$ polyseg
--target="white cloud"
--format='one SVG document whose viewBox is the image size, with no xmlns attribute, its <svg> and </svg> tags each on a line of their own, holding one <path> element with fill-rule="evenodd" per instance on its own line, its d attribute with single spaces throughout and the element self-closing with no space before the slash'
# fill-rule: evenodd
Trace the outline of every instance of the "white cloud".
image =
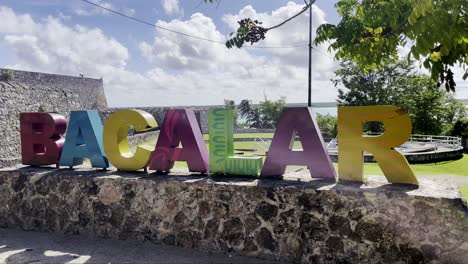
<svg viewBox="0 0 468 264">
<path fill-rule="evenodd" d="M 34 21 L 29 14 L 16 15 L 14 11 L 8 7 L 0 6 L 1 23 L 0 24 L 0 32 L 5 33 L 15 33 L 19 32 L 26 33 L 31 33 L 35 25 Z"/>
<path fill-rule="evenodd" d="M 77 4 L 74 4 L 74 12 L 76 15 L 83 16 L 106 15 L 110 14 L 110 12 L 102 8 L 85 3 L 81 3 Z M 136 10 L 134 9 L 123 6 L 124 7 L 117 7 L 110 3 L 111 2 L 107 2 L 100 0 L 94 0 L 92 2 L 105 8 L 121 12 L 128 16 L 134 16 L 136 12 Z"/>
<path fill-rule="evenodd" d="M 179 0 L 161 0 L 161 4 L 164 10 L 167 15 L 183 15 L 183 10 L 180 6 L 179 4 Z"/>
<path fill-rule="evenodd" d="M 104 15 L 110 14 L 108 13 L 110 12 L 106 10 L 95 6 L 94 6 L 82 3 L 79 7 L 74 10 L 75 14 L 82 16 Z M 100 0 L 95 0 L 94 3 L 98 5 L 102 6 L 108 9 L 114 9 L 114 7 L 111 3 L 102 1 Z"/>
<path fill-rule="evenodd" d="M 24 32 L 18 31 L 11 33 L 5 35 L 4 40 L 16 53 L 18 60 L 18 64 L 28 66 L 37 67 L 46 70 L 62 71 L 70 72 L 81 69 L 88 70 L 90 73 L 95 71 L 95 66 L 124 68 L 129 56 L 127 49 L 117 41 L 104 35 L 100 29 L 89 29 L 78 25 L 72 28 L 66 26 L 59 20 L 49 16 L 43 23 L 34 23 L 32 27 Z M 33 59 L 33 54 L 44 54 Z M 28 49 L 38 51 L 33 53 L 29 53 Z M 0 17 L 4 16 L 0 11 Z"/>
<path fill-rule="evenodd" d="M 140 43 L 140 49 L 150 65 L 150 69 L 143 73 L 137 73 L 127 69 L 130 56 L 128 49 L 117 40 L 105 35 L 101 29 L 78 26 L 65 26 L 59 18 L 49 17 L 36 22 L 28 15 L 17 14 L 9 8 L 0 8 L 0 39 L 13 51 L 17 62 L 11 66 L 18 69 L 76 75 L 81 73 L 89 77 L 103 77 L 109 104 L 115 106 L 140 106 L 222 104 L 224 99 L 233 99 L 237 101 L 247 98 L 257 101 L 264 99 L 264 92 L 271 100 L 286 95 L 288 102 L 306 102 L 308 51 L 307 47 L 288 49 L 253 49 L 245 48 L 228 50 L 224 45 L 199 40 L 156 29 L 157 33 L 153 41 Z M 322 53 L 313 52 L 313 101 L 331 101 L 335 99 L 336 90 L 329 81 L 337 64 L 325 52 L 325 47 L 317 47 Z M 228 38 L 227 34 L 221 33 L 211 18 L 197 12 L 186 20 L 158 21 L 158 25 L 189 34 L 222 42 Z M 257 45 L 277 46 L 303 44 L 308 41 L 308 16 L 305 14 L 283 27 L 268 33 L 266 40 Z M 236 15 L 226 15 L 223 20 L 231 27 L 239 17 L 246 15 L 264 20 L 267 26 L 274 24 L 298 11 L 303 6 L 289 3 L 285 6 L 269 13 L 257 13 L 252 7 L 245 7 Z M 324 22 L 324 14 L 320 9 L 314 8 L 313 12 L 314 26 Z"/>
<path fill-rule="evenodd" d="M 134 89 L 140 85 L 151 87 L 148 78 L 140 74 L 127 70 L 126 66 L 129 59 L 129 53 L 126 47 L 116 40 L 105 35 L 101 30 L 96 28 L 92 29 L 80 26 L 69 27 L 63 24 L 59 18 L 48 17 L 40 22 L 33 21 L 29 15 L 17 15 L 12 9 L 5 7 L 0 7 L 0 20 L 4 22 L 0 24 L 0 36 L 5 44 L 9 47 L 16 57 L 16 64 L 6 66 L 13 68 L 25 70 L 38 71 L 72 75 L 78 76 L 82 72 L 85 76 L 98 78 L 103 77 L 105 82 L 105 86 L 110 103 L 123 105 L 138 102 L 136 97 L 134 102 L 127 100 L 126 94 L 128 90 Z"/>
<path fill-rule="evenodd" d="M 64 21 L 67 21 L 71 19 L 71 16 L 67 15 L 63 14 L 65 13 L 59 12 L 57 13 L 59 14 L 57 14 L 60 19 Z"/>
<path fill-rule="evenodd" d="M 224 45 L 202 41 L 186 37 L 157 29 L 157 34 L 152 43 L 143 42 L 139 45 L 142 53 L 155 68 L 148 75 L 157 83 L 164 87 L 171 87 L 180 98 L 189 93 L 203 97 L 203 101 L 211 104 L 221 104 L 224 99 L 233 99 L 237 101 L 248 98 L 258 101 L 264 99 L 264 91 L 272 100 L 281 96 L 286 96 L 288 101 L 295 102 L 307 102 L 307 77 L 308 51 L 307 47 L 287 49 L 249 49 L 247 44 L 245 48 L 228 50 Z M 334 76 L 333 71 L 338 67 L 326 50 L 326 46 L 319 46 L 320 53 L 313 51 L 313 87 L 314 101 L 333 101 L 336 96 L 336 90 L 328 80 Z M 187 20 L 176 19 L 169 22 L 158 21 L 157 25 L 185 33 L 221 42 L 225 42 L 228 37 L 220 32 L 211 19 L 199 13 L 195 13 Z M 256 45 L 260 46 L 272 46 L 301 45 L 308 42 L 308 14 L 306 13 L 282 27 L 268 33 L 265 40 Z M 258 13 L 250 6 L 245 7 L 237 15 L 225 15 L 222 20 L 234 31 L 237 26 L 237 21 L 244 17 L 250 17 L 263 21 L 266 26 L 274 25 L 297 13 L 304 6 L 290 2 L 285 6 L 268 13 Z M 319 8 L 313 7 L 313 14 L 314 25 L 318 25 L 324 22 L 324 14 Z M 196 104 L 196 97 L 192 97 L 192 104 Z"/>
<path fill-rule="evenodd" d="M 123 10 L 124 14 L 128 16 L 134 16 L 136 12 L 136 10 L 131 8 L 124 7 Z"/>
</svg>

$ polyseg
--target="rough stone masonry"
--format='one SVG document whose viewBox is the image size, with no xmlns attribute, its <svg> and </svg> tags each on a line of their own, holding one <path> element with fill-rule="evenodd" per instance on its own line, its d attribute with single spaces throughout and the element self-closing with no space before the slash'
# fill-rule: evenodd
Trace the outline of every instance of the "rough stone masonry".
<svg viewBox="0 0 468 264">
<path fill-rule="evenodd" d="M 19 113 L 24 112 L 56 112 L 64 115 L 68 115 L 70 111 L 77 110 L 103 109 L 107 107 L 107 104 L 104 92 L 102 79 L 95 79 L 42 73 L 0 69 L 0 167 L 5 166 L 9 166 L 20 162 L 20 152 Z"/>
<path fill-rule="evenodd" d="M 307 263 L 465 263 L 468 259 L 468 210 L 463 206 L 457 189 L 446 182 L 420 178 L 421 186 L 417 189 L 406 186 L 388 184 L 383 177 L 371 177 L 369 184 L 337 184 L 321 181 L 297 181 L 306 177 L 298 172 L 287 174 L 284 181 L 256 180 L 228 178 L 212 178 L 176 172 L 170 175 L 162 175 L 79 169 L 75 170 L 44 168 L 17 167 L 0 171 L 0 226 L 28 230 L 94 235 L 108 238 L 145 240 L 207 251 L 232 252 L 238 254 L 287 261 Z"/>
</svg>

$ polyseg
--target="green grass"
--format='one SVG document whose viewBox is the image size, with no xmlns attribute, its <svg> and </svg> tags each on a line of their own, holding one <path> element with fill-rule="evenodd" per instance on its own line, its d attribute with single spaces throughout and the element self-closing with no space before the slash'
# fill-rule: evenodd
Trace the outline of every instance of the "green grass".
<svg viewBox="0 0 468 264">
<path fill-rule="evenodd" d="M 449 174 L 463 176 L 468 176 L 468 155 L 464 155 L 463 159 L 433 164 L 416 164 L 410 165 L 416 175 L 432 175 Z M 377 163 L 364 163 L 364 175 L 384 175 Z M 258 144 L 252 141 L 246 142 L 234 142 L 234 149 L 260 149 Z M 266 138 L 274 136 L 270 133 L 249 133 L 247 134 L 235 134 L 235 138 L 263 137 Z M 154 147 L 155 145 L 156 139 L 152 139 L 145 143 Z M 175 166 L 186 167 L 186 162 L 177 162 Z M 301 144 L 295 141 L 294 148 L 301 148 Z M 244 152 L 246 153 L 243 155 L 250 156 L 255 155 L 255 153 Z M 205 139 L 207 139 L 209 135 L 204 135 Z M 334 164 L 336 170 L 338 164 Z M 210 147 L 208 143 L 206 147 Z"/>
<path fill-rule="evenodd" d="M 412 169 L 416 175 L 431 175 L 450 174 L 462 176 L 468 176 L 468 155 L 465 154 L 462 159 L 458 160 L 439 163 L 433 164 L 435 163 L 427 164 L 414 164 L 410 165 Z M 375 163 L 366 163 L 364 167 L 364 173 L 367 175 L 383 175 L 382 171 L 381 171 L 379 166 Z"/>
<path fill-rule="evenodd" d="M 273 133 L 241 133 L 239 134 L 234 134 L 234 138 L 273 138 Z M 209 135 L 208 134 L 204 134 L 203 136 L 205 140 L 207 140 L 209 139 Z"/>
</svg>

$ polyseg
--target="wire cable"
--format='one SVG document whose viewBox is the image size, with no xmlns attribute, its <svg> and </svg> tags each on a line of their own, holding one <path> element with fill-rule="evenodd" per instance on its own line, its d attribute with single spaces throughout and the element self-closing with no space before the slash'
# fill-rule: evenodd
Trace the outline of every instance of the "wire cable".
<svg viewBox="0 0 468 264">
<path fill-rule="evenodd" d="M 325 53 L 324 53 L 316 48 L 314 47 L 312 47 L 312 50 L 320 54 L 333 60 L 335 59 L 331 56 Z"/>
<path fill-rule="evenodd" d="M 219 44 L 225 45 L 225 42 L 206 38 L 201 37 L 185 33 L 167 28 L 159 26 L 153 23 L 148 22 L 138 18 L 133 17 L 117 11 L 87 0 L 81 0 L 81 1 L 94 6 L 100 8 L 109 12 L 131 20 L 153 27 L 176 34 L 191 38 L 209 42 Z M 244 46 L 245 48 L 268 49 L 285 49 L 292 48 L 307 47 L 309 44 L 300 44 L 298 45 L 276 46 Z"/>
</svg>

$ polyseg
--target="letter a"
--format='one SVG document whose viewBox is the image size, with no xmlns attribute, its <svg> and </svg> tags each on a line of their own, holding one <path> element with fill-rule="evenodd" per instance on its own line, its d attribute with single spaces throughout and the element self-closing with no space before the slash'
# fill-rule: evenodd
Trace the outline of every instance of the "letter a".
<svg viewBox="0 0 468 264">
<path fill-rule="evenodd" d="M 411 120 L 408 113 L 397 107 L 393 106 L 362 106 L 358 107 L 338 107 L 338 139 L 339 175 L 340 179 L 352 181 L 365 181 L 363 174 L 363 152 L 367 151 L 373 154 L 388 181 L 392 183 L 400 183 L 417 185 L 418 181 L 411 169 L 405 157 L 394 149 L 407 141 L 411 134 L 412 127 Z M 380 136 L 362 136 L 362 124 L 369 121 L 378 121 L 384 124 L 384 134 Z"/>
<path fill-rule="evenodd" d="M 161 128 L 155 150 L 152 155 L 149 170 L 168 171 L 173 168 L 175 161 L 186 161 L 190 172 L 199 172 L 206 173 L 208 170 L 208 152 L 200 129 L 198 125 L 194 111 L 190 109 L 175 109 L 168 110 L 165 116 L 164 122 Z M 178 148 L 180 142 L 183 148 Z"/>
<path fill-rule="evenodd" d="M 69 124 L 65 139 L 65 143 L 60 161 L 60 166 L 69 166 L 71 167 L 82 164 L 84 158 L 88 158 L 90 161 L 93 168 L 109 168 L 109 163 L 104 154 L 102 138 L 103 132 L 103 127 L 97 111 L 72 111 L 70 117 Z"/>
<path fill-rule="evenodd" d="M 20 120 L 21 147 L 22 159 L 22 164 L 35 166 L 57 164 L 59 158 L 63 147 L 64 141 L 62 136 L 65 132 L 67 126 L 66 121 L 64 116 L 58 114 L 46 113 L 20 113 Z"/>
<path fill-rule="evenodd" d="M 278 177 L 284 174 L 286 169 L 287 165 L 298 165 L 307 166 L 313 178 L 331 179 L 336 180 L 336 173 L 324 144 L 322 136 L 313 115 L 312 109 L 307 107 L 301 107 L 297 108 L 289 108 L 284 111 L 277 125 L 276 130 L 263 167 L 261 176 L 266 178 L 273 177 Z M 296 150 L 292 149 L 296 136 L 296 132 L 299 136 L 303 150 Z"/>
</svg>

